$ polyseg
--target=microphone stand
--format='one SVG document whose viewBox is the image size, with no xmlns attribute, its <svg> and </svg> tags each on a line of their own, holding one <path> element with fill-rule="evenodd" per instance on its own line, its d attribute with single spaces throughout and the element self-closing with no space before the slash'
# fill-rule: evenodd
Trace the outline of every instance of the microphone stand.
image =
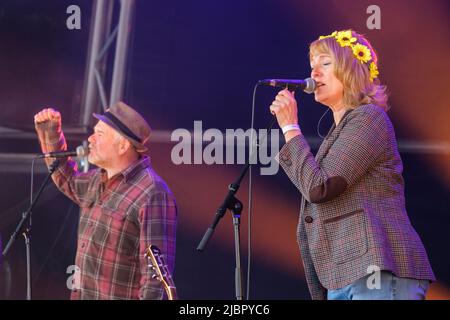
<svg viewBox="0 0 450 320">
<path fill-rule="evenodd" d="M 25 239 L 26 251 L 27 273 L 27 300 L 31 300 L 32 293 L 31 276 L 31 242 L 30 244 L 31 236 L 31 224 L 30 222 L 26 228 L 25 225 L 27 221 L 31 214 L 33 208 L 37 202 L 50 178 L 53 173 L 59 165 L 59 159 L 55 159 L 49 168 L 49 172 L 42 184 L 36 196 L 31 203 L 27 210 L 22 214 L 22 218 L 11 237 L 6 246 L 2 254 L 3 258 L 7 255 L 12 245 L 21 231 Z"/>
<path fill-rule="evenodd" d="M 236 262 L 235 277 L 236 299 L 239 300 L 243 300 L 242 277 L 240 259 L 240 238 L 239 234 L 240 228 L 240 219 L 243 206 L 241 201 L 235 197 L 235 195 L 239 189 L 240 185 L 250 166 L 251 166 L 250 161 L 247 161 L 240 173 L 236 181 L 232 183 L 228 186 L 228 192 L 223 202 L 217 210 L 212 224 L 207 230 L 197 248 L 197 250 L 201 252 L 204 250 L 221 218 L 225 215 L 227 209 L 231 210 L 233 214 L 233 218 Z M 267 129 L 267 133 L 270 131 L 276 122 L 276 118 L 274 115 Z M 254 158 L 252 156 L 258 154 L 259 146 L 259 141 L 256 144 L 256 149 L 252 155 L 250 155 L 249 160 Z M 254 142 L 251 140 L 250 144 Z"/>
</svg>

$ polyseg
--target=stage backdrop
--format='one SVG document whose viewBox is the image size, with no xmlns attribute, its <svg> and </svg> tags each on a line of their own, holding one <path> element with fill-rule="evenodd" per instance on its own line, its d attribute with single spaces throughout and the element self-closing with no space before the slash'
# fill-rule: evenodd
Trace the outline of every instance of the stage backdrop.
<svg viewBox="0 0 450 320">
<path fill-rule="evenodd" d="M 380 61 L 380 79 L 388 85 L 391 109 L 389 113 L 395 127 L 404 166 L 407 210 L 414 226 L 423 240 L 438 280 L 430 289 L 429 299 L 450 299 L 450 261 L 447 248 L 450 241 L 449 189 L 450 185 L 450 136 L 449 115 L 450 51 L 449 2 L 445 0 L 425 1 L 345 1 L 253 0 L 227 1 L 169 1 L 137 0 L 131 38 L 124 100 L 145 115 L 155 132 L 151 153 L 153 166 L 168 183 L 175 195 L 179 206 L 176 265 L 174 277 L 181 299 L 233 299 L 235 258 L 232 220 L 229 213 L 221 220 L 206 250 L 200 254 L 196 248 L 227 191 L 227 186 L 236 179 L 242 166 L 238 164 L 174 164 L 171 153 L 175 143 L 170 141 L 170 132 L 181 127 L 192 132 L 195 121 L 202 121 L 203 132 L 210 128 L 247 130 L 250 126 L 253 89 L 258 80 L 268 78 L 302 79 L 309 76 L 308 44 L 318 37 L 340 29 L 352 28 L 367 36 L 378 52 Z M 33 134 L 33 115 L 44 107 L 51 106 L 61 111 L 65 126 L 76 127 L 79 123 L 92 9 L 90 0 L 51 0 L 39 3 L 29 0 L 5 0 L 0 3 L 0 80 L 1 126 L 27 133 L 23 136 L 0 136 L 1 167 L 0 176 L 0 232 L 4 246 L 29 202 L 31 161 L 19 164 L 7 156 L 39 152 L 37 141 Z M 259 167 L 253 169 L 253 211 L 251 227 L 251 248 L 250 297 L 254 299 L 309 299 L 296 239 L 300 195 L 282 171 L 275 175 L 261 175 Z M 33 212 L 32 247 L 33 297 L 39 299 L 68 299 L 69 293 L 66 284 L 75 255 L 78 208 L 50 184 Z M 20 236 L 1 266 L 0 281 L 0 297 L 6 299 L 25 299 L 25 247 Z M 304 93 L 298 93 L 300 126 L 315 150 L 321 139 L 316 132 L 325 133 L 332 124 L 332 115 L 326 115 L 318 128 L 319 119 L 326 109 Z M 256 92 L 255 128 L 265 128 L 271 117 L 268 108 L 278 90 L 264 86 Z M 244 203 L 241 231 L 243 271 L 247 276 L 248 248 L 248 183 L 246 179 L 237 195 Z M 68 30 L 66 7 L 76 4 L 81 9 L 81 30 Z M 38 163 L 34 189 L 42 182 L 45 172 L 42 163 Z M 380 29 L 371 29 L 367 26 L 377 11 Z M 74 149 L 82 140 L 70 136 L 69 146 Z M 367 10 L 372 5 L 377 5 L 378 11 Z"/>
</svg>

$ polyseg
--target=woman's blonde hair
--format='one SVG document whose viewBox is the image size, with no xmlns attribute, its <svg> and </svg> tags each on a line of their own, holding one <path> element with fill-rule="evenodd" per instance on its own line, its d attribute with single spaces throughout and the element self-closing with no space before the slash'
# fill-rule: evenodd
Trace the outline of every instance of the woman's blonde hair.
<svg viewBox="0 0 450 320">
<path fill-rule="evenodd" d="M 376 53 L 366 38 L 358 33 L 351 31 L 352 37 L 357 38 L 353 42 L 367 47 L 370 51 L 371 59 L 367 62 L 360 61 L 355 55 L 352 49 L 351 43 L 344 45 L 339 42 L 335 36 L 336 32 L 329 36 L 322 37 L 310 44 L 310 59 L 319 54 L 329 54 L 334 60 L 334 70 L 335 76 L 342 82 L 344 89 L 344 95 L 343 97 L 345 105 L 354 108 L 366 104 L 373 104 L 377 105 L 385 110 L 389 108 L 387 104 L 386 86 L 381 84 L 378 77 L 371 78 L 370 63 L 374 62 L 374 66 L 378 66 L 378 59 Z"/>
</svg>

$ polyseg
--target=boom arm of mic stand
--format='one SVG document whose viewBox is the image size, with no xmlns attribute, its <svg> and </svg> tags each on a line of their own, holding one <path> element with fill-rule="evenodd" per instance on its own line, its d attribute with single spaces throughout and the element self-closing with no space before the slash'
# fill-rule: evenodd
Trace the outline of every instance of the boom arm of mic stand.
<svg viewBox="0 0 450 320">
<path fill-rule="evenodd" d="M 59 165 L 59 160 L 55 159 L 53 163 L 51 164 L 49 168 L 49 172 L 41 186 L 36 196 L 33 200 L 28 209 L 22 214 L 22 218 L 11 237 L 6 246 L 2 254 L 3 256 L 7 255 L 12 245 L 23 228 L 32 210 L 49 180 L 51 176 L 56 169 Z"/>
<path fill-rule="evenodd" d="M 221 206 L 217 209 L 215 217 L 212 225 L 208 228 L 203 237 L 197 248 L 198 251 L 203 251 L 212 235 L 217 225 L 221 218 L 225 215 L 226 211 L 230 206 L 231 200 L 234 199 L 234 195 L 238 190 L 240 186 L 239 184 L 242 179 L 238 179 L 237 183 L 230 184 L 228 188 L 229 190 Z M 248 165 L 246 165 L 241 175 L 243 177 L 248 169 Z"/>
</svg>

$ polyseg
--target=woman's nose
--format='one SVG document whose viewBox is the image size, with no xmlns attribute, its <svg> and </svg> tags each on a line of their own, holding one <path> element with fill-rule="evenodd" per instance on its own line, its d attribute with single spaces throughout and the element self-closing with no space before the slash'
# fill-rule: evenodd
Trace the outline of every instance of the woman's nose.
<svg viewBox="0 0 450 320">
<path fill-rule="evenodd" d="M 317 68 L 315 68 L 311 70 L 311 78 L 313 78 L 315 80 L 319 77 L 321 73 L 319 69 Z"/>
</svg>

